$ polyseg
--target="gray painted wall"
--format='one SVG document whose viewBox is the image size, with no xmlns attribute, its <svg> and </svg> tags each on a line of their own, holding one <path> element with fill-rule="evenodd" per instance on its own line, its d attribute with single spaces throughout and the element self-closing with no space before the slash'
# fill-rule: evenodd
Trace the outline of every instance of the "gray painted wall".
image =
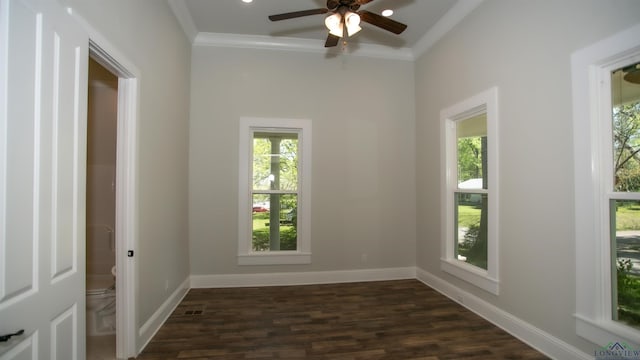
<svg viewBox="0 0 640 360">
<path fill-rule="evenodd" d="M 415 160 L 413 80 L 413 63 L 348 56 L 328 59 L 319 54 L 208 47 L 194 47 L 192 57 L 190 160 L 190 237 L 191 273 L 198 275 L 340 270 L 413 266 L 415 262 Z M 313 135 L 311 230 L 312 265 L 279 266 L 237 266 L 238 162 L 238 123 L 241 116 L 312 119 Z M 362 261 L 362 253 L 367 253 L 367 261 Z"/>
<path fill-rule="evenodd" d="M 575 305 L 575 268 L 573 220 L 573 177 L 572 110 L 570 63 L 571 53 L 637 23 L 640 15 L 640 1 L 567 0 L 559 1 L 487 0 L 416 62 L 417 164 L 417 266 L 488 301 L 496 306 L 591 354 L 595 346 L 575 336 L 574 314 Z M 440 271 L 440 223 L 443 219 L 440 209 L 440 164 L 439 111 L 492 86 L 499 87 L 499 153 L 500 169 L 499 236 L 500 296 L 494 296 Z"/>
</svg>

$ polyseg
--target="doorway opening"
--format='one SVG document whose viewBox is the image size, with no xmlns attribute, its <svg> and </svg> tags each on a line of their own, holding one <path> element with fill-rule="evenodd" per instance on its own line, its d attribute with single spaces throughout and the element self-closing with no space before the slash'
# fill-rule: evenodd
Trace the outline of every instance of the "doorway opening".
<svg viewBox="0 0 640 360">
<path fill-rule="evenodd" d="M 116 350 L 116 254 L 115 217 L 117 122 L 118 77 L 112 73 L 93 59 L 89 57 L 88 77 L 87 131 L 86 238 L 86 305 L 87 359 L 115 358 Z"/>
<path fill-rule="evenodd" d="M 90 303 L 87 297 L 87 358 L 91 360 L 94 349 L 108 351 L 107 358 L 124 359 L 137 356 L 136 335 L 135 279 L 136 269 L 133 255 L 136 248 L 137 211 L 136 178 L 138 81 L 136 68 L 121 56 L 112 56 L 119 53 L 109 46 L 107 51 L 90 38 L 89 45 L 89 96 L 87 130 L 87 282 L 92 271 L 97 269 L 103 281 L 110 279 L 112 285 L 96 286 L 104 299 L 89 312 Z M 91 250 L 92 241 L 98 242 L 98 250 Z M 91 338 L 92 334 L 105 335 L 103 339 Z"/>
</svg>

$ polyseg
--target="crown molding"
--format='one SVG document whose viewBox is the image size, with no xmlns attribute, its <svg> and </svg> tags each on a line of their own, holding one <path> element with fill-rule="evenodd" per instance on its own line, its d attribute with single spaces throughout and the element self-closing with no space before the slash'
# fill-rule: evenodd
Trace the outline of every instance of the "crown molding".
<svg viewBox="0 0 640 360">
<path fill-rule="evenodd" d="M 357 44 L 350 48 L 349 44 L 344 50 L 339 46 L 334 48 L 328 49 L 324 47 L 324 41 L 320 40 L 285 37 L 234 34 L 224 33 L 208 33 L 200 32 L 196 36 L 193 42 L 193 46 L 199 46 L 226 47 L 252 49 L 263 49 L 312 53 L 318 53 L 332 55 L 339 55 L 344 51 L 347 55 L 396 60 L 414 61 L 413 53 L 410 48 L 390 48 L 385 46 L 373 44 Z"/>
<path fill-rule="evenodd" d="M 396 60 L 413 61 L 426 52 L 469 14 L 479 6 L 484 0 L 458 0 L 454 6 L 444 14 L 440 20 L 411 48 L 395 48 L 374 44 L 357 44 L 351 47 L 347 46 L 344 50 L 339 47 L 328 49 L 324 48 L 324 41 L 320 40 L 269 36 L 198 32 L 191 16 L 183 0 L 167 0 L 173 12 L 190 42 L 195 46 L 227 47 L 251 49 L 263 49 L 324 54 L 328 57 L 338 56 L 344 51 L 347 55 Z"/>
</svg>

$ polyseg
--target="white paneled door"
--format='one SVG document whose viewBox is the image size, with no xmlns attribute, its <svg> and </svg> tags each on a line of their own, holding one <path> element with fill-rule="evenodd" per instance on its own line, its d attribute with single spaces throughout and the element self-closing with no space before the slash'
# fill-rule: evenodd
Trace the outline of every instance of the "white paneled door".
<svg viewBox="0 0 640 360">
<path fill-rule="evenodd" d="M 74 21 L 68 10 L 54 0 L 0 0 L 0 335 L 25 330 L 20 334 L 0 343 L 0 359 L 55 359 L 64 360 L 85 359 L 85 302 L 84 293 L 86 134 L 88 35 Z"/>
</svg>

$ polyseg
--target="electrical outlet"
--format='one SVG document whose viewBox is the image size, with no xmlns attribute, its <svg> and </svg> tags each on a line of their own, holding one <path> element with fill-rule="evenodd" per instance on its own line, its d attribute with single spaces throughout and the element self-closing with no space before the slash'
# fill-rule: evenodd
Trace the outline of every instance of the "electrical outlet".
<svg viewBox="0 0 640 360">
<path fill-rule="evenodd" d="M 367 253 L 362 253 L 361 256 L 361 263 L 366 263 L 368 259 L 368 257 Z"/>
<path fill-rule="evenodd" d="M 169 280 L 167 280 L 169 279 L 165 280 L 165 291 L 168 291 L 169 285 Z"/>
</svg>

